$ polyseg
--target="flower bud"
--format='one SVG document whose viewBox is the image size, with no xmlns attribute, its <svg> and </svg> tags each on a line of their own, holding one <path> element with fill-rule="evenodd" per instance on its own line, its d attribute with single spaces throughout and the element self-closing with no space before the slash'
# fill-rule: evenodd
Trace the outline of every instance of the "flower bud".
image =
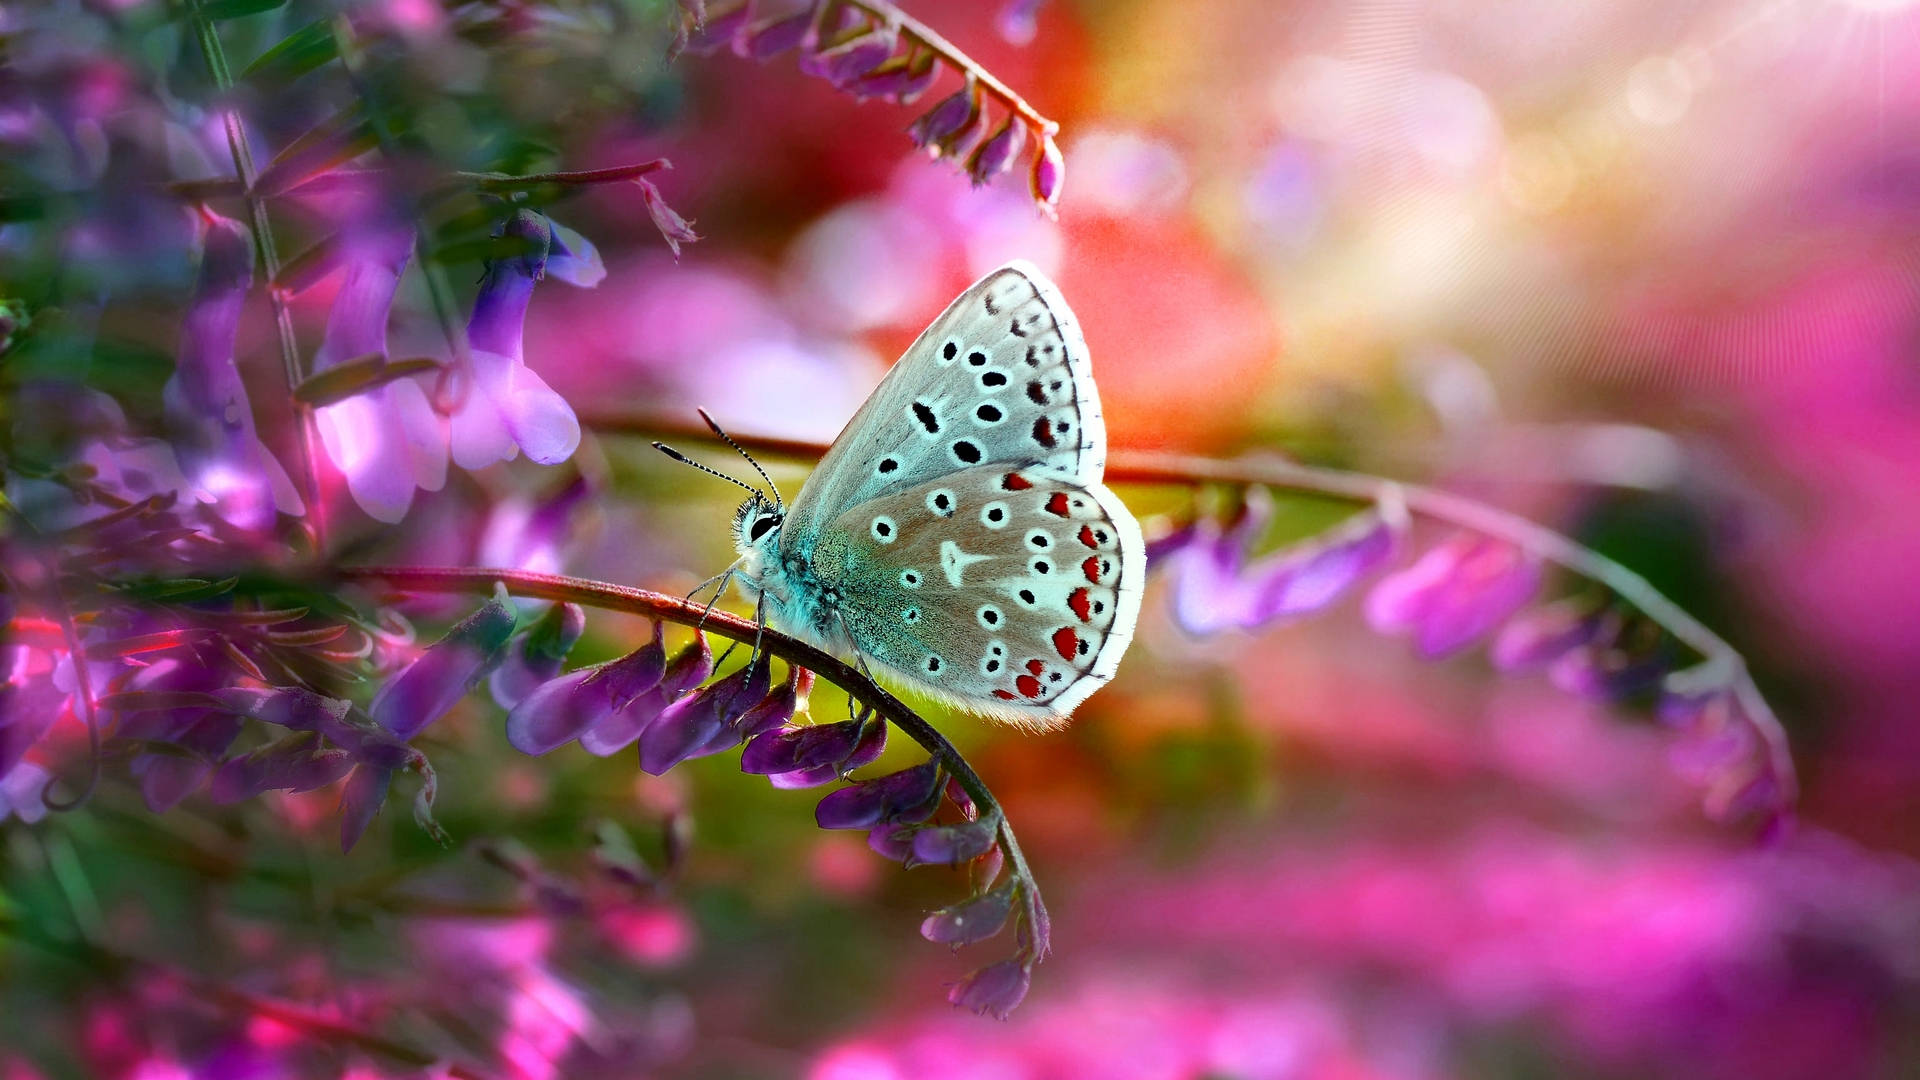
<svg viewBox="0 0 1920 1080">
<path fill-rule="evenodd" d="M 1497 669 L 1510 673 L 1534 670 L 1547 666 L 1575 648 L 1588 644 L 1604 633 L 1605 611 L 1587 600 L 1564 600 L 1541 606 L 1515 616 L 1496 635 L 1489 649 L 1490 659 Z"/>
<path fill-rule="evenodd" d="M 966 169 L 974 186 L 981 186 L 1008 170 L 1024 146 L 1027 128 L 1024 122 L 1015 117 L 1009 117 L 993 135 L 979 145 L 967 159 Z"/>
<path fill-rule="evenodd" d="M 737 725 L 742 739 L 748 739 L 785 726 L 803 708 L 814 679 L 811 670 L 791 665 L 787 681 L 775 689 L 741 717 Z"/>
<path fill-rule="evenodd" d="M 509 710 L 540 686 L 558 675 L 568 653 L 584 632 L 586 615 L 578 604 L 557 603 L 550 606 L 527 630 L 510 641 L 500 664 L 489 676 L 489 690 L 496 703 Z"/>
<path fill-rule="evenodd" d="M 688 758 L 719 752 L 737 743 L 739 734 L 731 726 L 745 710 L 745 703 L 757 703 L 766 694 L 768 665 L 764 658 L 755 658 L 754 662 L 716 682 L 684 696 L 667 706 L 641 735 L 639 752 L 642 770 L 657 776 Z"/>
<path fill-rule="evenodd" d="M 1366 606 L 1367 618 L 1376 629 L 1386 633 L 1411 632 L 1421 654 L 1437 659 L 1462 649 L 1506 621 L 1534 595 L 1541 582 L 1541 568 L 1538 558 L 1506 542 L 1462 533 L 1429 550 L 1414 565 L 1382 580 L 1370 593 Z"/>
<path fill-rule="evenodd" d="M 909 134 L 916 145 L 927 150 L 933 157 L 960 152 L 954 148 L 963 137 L 969 145 L 977 134 L 967 138 L 967 132 L 984 125 L 984 115 L 981 110 L 978 90 L 970 77 L 962 88 L 930 108 L 909 127 Z"/>
<path fill-rule="evenodd" d="M 930 51 L 924 51 L 913 56 L 896 58 L 870 71 L 847 87 L 857 98 L 875 97 L 893 101 L 903 105 L 910 104 L 936 82 L 940 71 L 935 62 L 935 55 Z"/>
<path fill-rule="evenodd" d="M 1027 963 L 1016 958 L 1003 961 L 977 970 L 949 990 L 949 1002 L 982 1015 L 990 1015 L 1003 1020 L 1024 1000 L 1030 984 L 1030 969 Z"/>
<path fill-rule="evenodd" d="M 952 825 L 923 828 L 913 835 L 913 853 L 917 862 L 949 865 L 960 865 L 979 857 L 995 846 L 999 823 L 997 819 L 991 818 Z"/>
<path fill-rule="evenodd" d="M 928 941 L 956 946 L 970 945 L 991 938 L 1002 930 L 1012 910 L 1017 891 L 1014 880 L 1010 878 L 997 888 L 935 912 L 927 917 L 921 925 L 921 933 Z"/>
<path fill-rule="evenodd" d="M 642 682 L 651 669 L 652 658 L 649 646 L 628 657 L 619 672 L 610 672 L 608 677 L 613 679 L 614 710 L 597 720 L 579 736 L 582 747 L 597 756 L 609 756 L 634 742 L 683 692 L 705 680 L 712 672 L 713 654 L 704 634 L 697 632 L 695 638 L 666 664 L 656 686 L 620 704 L 618 694 Z"/>
<path fill-rule="evenodd" d="M 873 826 L 868 832 L 868 844 L 870 849 L 884 857 L 905 864 L 913 860 L 913 837 L 915 829 L 890 822 L 883 822 Z"/>
<path fill-rule="evenodd" d="M 391 770 L 363 764 L 354 769 L 343 791 L 340 808 L 342 852 L 351 851 L 383 804 L 390 788 L 393 774 Z"/>
<path fill-rule="evenodd" d="M 883 26 L 851 37 L 805 58 L 800 65 L 804 72 L 821 77 L 837 88 L 846 88 L 884 63 L 891 57 L 898 44 L 898 31 L 890 26 Z"/>
<path fill-rule="evenodd" d="M 803 10 L 790 15 L 764 20 L 745 28 L 734 39 L 735 55 L 758 61 L 763 61 L 799 46 L 811 31 L 815 12 L 813 3 L 809 3 Z"/>
<path fill-rule="evenodd" d="M 169 810 L 198 788 L 211 772 L 211 765 L 199 757 L 177 753 L 143 753 L 134 757 L 129 766 L 130 772 L 139 779 L 141 792 L 150 811 L 157 814 Z"/>
<path fill-rule="evenodd" d="M 938 806 L 940 768 L 936 762 L 928 761 L 922 765 L 843 788 L 826 795 L 816 807 L 816 822 L 822 829 L 868 829 L 881 822 L 917 822 L 927 820 Z"/>
<path fill-rule="evenodd" d="M 1064 159 L 1052 135 L 1048 134 L 1041 139 L 1034 158 L 1030 174 L 1030 190 L 1039 208 L 1050 217 L 1056 216 L 1064 174 Z"/>
<path fill-rule="evenodd" d="M 735 42 L 747 27 L 751 14 L 751 3 L 743 2 L 728 10 L 710 14 L 698 23 L 685 44 L 684 51 L 700 56 L 710 56 L 725 48 L 739 48 Z"/>
<path fill-rule="evenodd" d="M 443 639 L 426 649 L 411 665 L 385 684 L 368 707 L 369 716 L 400 739 L 409 739 L 451 709 L 490 669 L 515 626 L 514 608 L 496 596 L 467 618 L 455 625 Z"/>
</svg>

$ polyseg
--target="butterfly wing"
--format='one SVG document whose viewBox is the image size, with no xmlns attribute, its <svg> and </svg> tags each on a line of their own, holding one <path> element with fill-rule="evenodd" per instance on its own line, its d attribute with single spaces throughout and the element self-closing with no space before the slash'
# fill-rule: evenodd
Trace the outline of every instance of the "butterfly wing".
<svg viewBox="0 0 1920 1080">
<path fill-rule="evenodd" d="M 1053 727 L 1112 676 L 1132 636 L 1140 608 L 1146 563 L 1139 527 L 1122 503 L 1100 483 L 1081 484 L 1040 467 L 982 465 L 956 471 L 858 503 L 821 528 L 813 570 L 837 592 L 839 622 L 864 655 L 885 669 L 962 708 L 1034 727 Z"/>
<path fill-rule="evenodd" d="M 1087 350 L 1077 322 L 1054 285 L 1033 265 L 1018 260 L 993 271 L 963 292 L 911 345 L 844 430 L 797 496 L 785 527 L 786 544 L 805 555 L 821 528 L 845 509 L 971 467 L 998 464 L 1040 468 L 1085 487 L 1101 480 L 1107 443 Z"/>
</svg>

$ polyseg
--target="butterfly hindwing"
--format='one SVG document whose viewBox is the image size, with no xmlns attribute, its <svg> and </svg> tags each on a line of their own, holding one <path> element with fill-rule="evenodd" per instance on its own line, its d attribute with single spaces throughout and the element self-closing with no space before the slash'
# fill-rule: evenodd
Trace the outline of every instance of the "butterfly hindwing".
<svg viewBox="0 0 1920 1080">
<path fill-rule="evenodd" d="M 1110 491 L 1098 483 L 1086 484 L 1039 466 L 982 465 L 956 471 L 856 504 L 822 527 L 813 571 L 841 597 L 836 611 L 842 626 L 866 658 L 965 708 L 1036 727 L 1055 723 L 1112 676 L 1137 621 L 1144 574 L 1144 551 L 1136 522 Z"/>
<path fill-rule="evenodd" d="M 843 432 L 796 498 L 786 534 L 804 550 L 821 527 L 843 509 L 962 470 L 993 464 L 1040 467 L 1085 485 L 1098 482 L 1104 469 L 1105 435 L 1085 344 L 1076 320 L 1049 280 L 1030 264 L 1014 261 L 989 274 L 962 293 L 906 351 Z"/>
</svg>

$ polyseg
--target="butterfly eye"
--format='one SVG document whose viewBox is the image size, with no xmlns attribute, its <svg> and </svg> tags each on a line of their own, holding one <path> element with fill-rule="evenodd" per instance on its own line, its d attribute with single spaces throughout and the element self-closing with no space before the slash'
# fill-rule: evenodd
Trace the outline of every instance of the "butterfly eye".
<svg viewBox="0 0 1920 1080">
<path fill-rule="evenodd" d="M 763 515 L 755 520 L 749 531 L 749 541 L 756 541 L 779 523 L 780 519 L 778 515 Z"/>
</svg>

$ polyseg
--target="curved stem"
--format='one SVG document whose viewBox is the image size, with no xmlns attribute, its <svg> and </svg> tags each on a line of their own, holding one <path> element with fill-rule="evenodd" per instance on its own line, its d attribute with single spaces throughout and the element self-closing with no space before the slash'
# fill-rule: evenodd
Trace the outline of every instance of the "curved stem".
<svg viewBox="0 0 1920 1080">
<path fill-rule="evenodd" d="M 1769 759 L 1789 801 L 1796 795 L 1791 751 L 1783 728 L 1753 682 L 1742 655 L 1729 643 L 1659 591 L 1641 574 L 1539 523 L 1458 494 L 1361 473 L 1302 464 L 1277 457 L 1224 460 L 1175 453 L 1118 449 L 1109 452 L 1105 475 L 1107 482 L 1187 485 L 1207 484 L 1256 485 L 1328 496 L 1360 503 L 1373 503 L 1395 490 L 1411 512 L 1506 542 L 1583 577 L 1599 582 L 1699 655 L 1724 676 L 1767 745 Z M 713 436 L 701 427 L 649 416 L 587 415 L 582 423 L 597 431 L 656 439 L 714 442 Z M 814 461 L 826 453 L 826 444 L 729 432 L 733 439 L 747 450 Z"/>
<path fill-rule="evenodd" d="M 896 26 L 905 37 L 914 40 L 942 58 L 959 72 L 970 76 L 1011 111 L 1017 114 L 1042 135 L 1055 135 L 1059 129 L 1058 123 L 1040 114 L 1020 96 L 930 27 L 885 0 L 846 0 L 848 6 L 861 11 L 879 21 Z"/>
<path fill-rule="evenodd" d="M 335 576 L 350 581 L 383 582 L 398 591 L 489 595 L 498 584 L 515 596 L 576 604 L 695 627 L 743 643 L 759 642 L 760 649 L 830 680 L 912 738 L 945 768 L 975 803 L 981 816 L 997 816 L 999 840 L 1012 872 L 1025 886 L 1030 916 L 1044 921 L 1045 913 L 1030 868 L 1001 806 L 977 772 L 944 735 L 883 687 L 845 661 L 810 644 L 744 618 L 681 597 L 575 577 L 518 570 L 397 566 L 337 567 Z"/>
</svg>

